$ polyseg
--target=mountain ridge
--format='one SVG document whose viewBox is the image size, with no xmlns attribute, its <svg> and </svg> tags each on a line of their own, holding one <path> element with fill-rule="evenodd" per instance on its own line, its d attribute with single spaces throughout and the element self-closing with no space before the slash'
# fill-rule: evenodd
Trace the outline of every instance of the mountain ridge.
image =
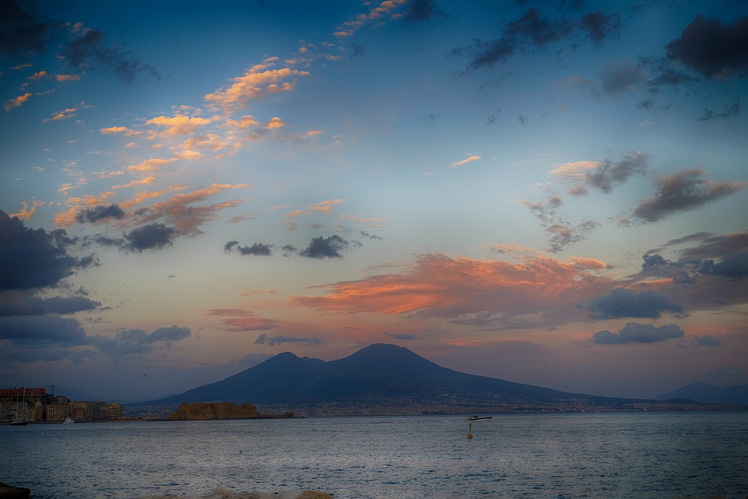
<svg viewBox="0 0 748 499">
<path fill-rule="evenodd" d="M 726 403 L 733 404 L 748 405 L 748 384 L 722 387 L 713 385 L 703 382 L 697 382 L 685 386 L 673 391 L 656 396 L 656 400 L 689 399 L 701 403 Z"/>
<path fill-rule="evenodd" d="M 138 404 L 141 408 L 149 406 L 175 406 L 184 402 L 218 402 L 251 403 L 267 411 L 291 411 L 302 415 L 405 414 L 486 412 L 560 412 L 606 410 L 655 410 L 675 407 L 673 403 L 577 394 L 493 378 L 462 373 L 439 365 L 401 346 L 377 342 L 346 357 L 331 361 L 301 357 L 289 352 L 280 353 L 262 363 L 219 381 L 194 388 L 181 394 Z"/>
</svg>

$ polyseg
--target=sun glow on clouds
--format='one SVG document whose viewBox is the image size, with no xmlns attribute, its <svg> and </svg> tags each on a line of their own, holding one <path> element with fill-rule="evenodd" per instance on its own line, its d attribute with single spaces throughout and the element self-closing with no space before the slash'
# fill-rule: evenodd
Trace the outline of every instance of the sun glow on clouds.
<svg viewBox="0 0 748 499">
<path fill-rule="evenodd" d="M 598 275 L 606 266 L 598 260 L 576 258 L 566 262 L 548 257 L 530 258 L 519 264 L 500 261 L 471 259 L 463 257 L 454 259 L 441 254 L 428 254 L 419 256 L 417 263 L 409 271 L 399 274 L 378 275 L 357 281 L 342 282 L 326 286 L 332 289 L 332 293 L 319 297 L 296 297 L 297 304 L 335 313 L 352 313 L 373 312 L 393 315 L 414 313 L 422 317 L 455 317 L 465 314 L 496 314 L 517 315 L 529 312 L 541 302 L 545 307 L 556 306 L 554 302 L 572 303 L 599 290 L 609 282 L 608 278 Z"/>
</svg>

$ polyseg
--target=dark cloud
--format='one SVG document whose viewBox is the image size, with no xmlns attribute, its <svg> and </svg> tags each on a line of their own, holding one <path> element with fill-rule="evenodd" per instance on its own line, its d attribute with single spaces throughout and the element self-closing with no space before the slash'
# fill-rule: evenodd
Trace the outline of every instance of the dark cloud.
<svg viewBox="0 0 748 499">
<path fill-rule="evenodd" d="M 59 281 L 73 274 L 76 269 L 88 267 L 94 263 L 93 257 L 75 258 L 68 254 L 63 244 L 71 242 L 63 229 L 49 233 L 41 229 L 29 229 L 16 217 L 11 218 L 0 209 L 0 290 L 43 288 L 56 285 Z"/>
<path fill-rule="evenodd" d="M 349 242 L 337 235 L 333 235 L 326 238 L 321 236 L 313 238 L 307 247 L 300 251 L 300 255 L 311 258 L 316 258 L 320 259 L 325 258 L 342 258 L 342 251 L 346 249 L 349 245 Z"/>
<path fill-rule="evenodd" d="M 40 18 L 33 13 L 26 9 L 30 7 L 29 2 L 24 3 L 23 7 L 13 0 L 4 0 L 0 17 L 0 53 L 7 54 L 16 59 L 22 58 L 30 54 L 44 52 L 50 35 L 58 26 L 54 23 Z"/>
<path fill-rule="evenodd" d="M 657 319 L 664 312 L 668 312 L 678 316 L 686 315 L 683 307 L 671 301 L 667 298 L 650 290 L 635 294 L 630 290 L 625 288 L 615 288 L 608 294 L 592 300 L 589 305 L 590 317 L 597 319 L 605 319 L 631 317 Z"/>
<path fill-rule="evenodd" d="M 697 347 L 716 347 L 721 345 L 721 341 L 717 338 L 710 335 L 706 335 L 701 337 L 695 338 L 694 341 Z"/>
<path fill-rule="evenodd" d="M 375 234 L 369 234 L 368 232 L 364 231 L 360 231 L 360 234 L 364 237 L 368 239 L 377 240 L 382 240 L 382 237 L 379 236 Z"/>
<path fill-rule="evenodd" d="M 621 19 L 617 14 L 610 14 L 606 15 L 601 12 L 597 11 L 584 14 L 581 18 L 579 24 L 582 29 L 587 32 L 590 39 L 595 42 L 600 43 L 606 37 L 613 33 L 617 32 L 620 27 Z"/>
<path fill-rule="evenodd" d="M 721 259 L 729 255 L 748 252 L 748 230 L 744 232 L 724 235 L 716 235 L 704 232 L 695 233 L 687 236 L 669 241 L 665 245 L 665 247 L 671 247 L 684 244 L 692 244 L 694 245 L 679 251 L 683 259 Z"/>
<path fill-rule="evenodd" d="M 658 254 L 644 254 L 643 257 L 644 262 L 642 265 L 642 270 L 649 270 L 661 266 L 665 266 L 671 264 L 665 258 Z"/>
<path fill-rule="evenodd" d="M 551 196 L 545 205 L 541 202 L 533 203 L 526 201 L 522 201 L 536 217 L 549 236 L 549 251 L 554 253 L 559 252 L 568 246 L 586 239 L 590 232 L 600 225 L 599 223 L 591 220 L 584 221 L 576 225 L 572 224 L 563 217 L 557 214 L 557 209 L 563 205 L 563 201 L 558 196 Z"/>
<path fill-rule="evenodd" d="M 278 345 L 284 343 L 305 343 L 320 344 L 321 340 L 318 338 L 296 337 L 280 335 L 269 337 L 264 333 L 261 333 L 257 338 L 254 343 L 257 344 L 267 344 L 270 346 Z"/>
<path fill-rule="evenodd" d="M 0 317 L 0 340 L 8 340 L 18 344 L 53 344 L 63 347 L 88 344 L 89 340 L 77 320 L 70 318 L 64 318 L 56 315 L 20 316 Z"/>
<path fill-rule="evenodd" d="M 270 256 L 272 253 L 270 245 L 259 243 L 255 243 L 251 246 L 240 246 L 237 241 L 230 241 L 224 245 L 224 251 L 228 253 L 236 249 L 240 254 L 245 255 Z"/>
<path fill-rule="evenodd" d="M 116 204 L 112 204 L 108 206 L 98 206 L 81 211 L 76 216 L 76 220 L 80 223 L 88 222 L 93 223 L 110 218 L 119 219 L 123 218 L 125 214 L 123 210 Z"/>
<path fill-rule="evenodd" d="M 187 327 L 171 326 L 157 329 L 150 334 L 140 329 L 121 330 L 113 339 L 101 336 L 90 337 L 90 342 L 101 351 L 111 357 L 116 358 L 135 355 L 140 355 L 148 353 L 154 349 L 154 343 L 164 343 L 168 349 L 171 342 L 180 340 L 191 336 L 191 330 Z"/>
<path fill-rule="evenodd" d="M 584 181 L 587 187 L 594 188 L 606 193 L 611 193 L 613 186 L 622 184 L 628 180 L 631 176 L 638 175 L 644 175 L 648 168 L 649 153 L 639 152 L 634 151 L 629 153 L 621 160 L 615 163 L 608 159 L 599 163 L 597 167 L 590 171 L 585 172 L 584 177 Z"/>
<path fill-rule="evenodd" d="M 733 105 L 727 106 L 720 112 L 714 111 L 705 107 L 701 114 L 698 118 L 701 121 L 708 121 L 719 120 L 727 118 L 731 116 L 738 115 L 741 110 L 741 103 L 738 99 Z"/>
<path fill-rule="evenodd" d="M 441 11 L 436 4 L 436 3 L 430 0 L 410 0 L 407 5 L 406 9 L 403 16 L 403 20 L 407 23 L 411 23 L 427 21 L 435 17 L 446 17 L 446 14 Z"/>
<path fill-rule="evenodd" d="M 87 28 L 77 30 L 75 36 L 68 41 L 69 34 L 67 24 L 57 20 L 45 18 L 32 10 L 31 4 L 44 5 L 38 2 L 26 2 L 22 4 L 13 0 L 4 0 L 2 7 L 2 15 L 0 15 L 0 52 L 18 59 L 37 53 L 44 53 L 52 41 L 60 47 L 59 58 L 71 67 L 81 70 L 102 67 L 111 71 L 117 78 L 126 83 L 131 83 L 141 74 L 147 73 L 155 77 L 159 76 L 154 66 L 142 63 L 137 57 L 115 45 L 104 43 L 105 34 L 97 29 Z"/>
<path fill-rule="evenodd" d="M 470 53 L 473 57 L 467 68 L 475 70 L 485 66 L 491 67 L 498 62 L 503 62 L 518 50 L 522 50 L 532 47 L 541 47 L 568 36 L 572 30 L 574 24 L 566 19 L 549 19 L 544 17 L 538 9 L 530 8 L 520 19 L 506 24 L 500 38 L 483 42 L 477 39 L 472 47 L 456 47 L 453 51 L 453 55 L 459 55 L 464 51 Z"/>
<path fill-rule="evenodd" d="M 102 66 L 112 71 L 116 77 L 125 83 L 132 83 L 140 73 L 148 73 L 158 78 L 158 74 L 154 67 L 143 63 L 137 58 L 115 46 L 103 47 L 104 34 L 100 31 L 90 28 L 85 28 L 62 50 L 61 57 L 68 65 L 77 69 L 86 69 L 90 67 Z"/>
<path fill-rule="evenodd" d="M 82 311 L 94 310 L 102 304 L 96 301 L 91 300 L 83 296 L 63 297 L 58 296 L 44 299 L 35 296 L 31 293 L 24 291 L 7 290 L 5 291 L 0 291 L 0 316 L 29 315 L 38 315 L 53 314 L 64 315 Z"/>
<path fill-rule="evenodd" d="M 351 47 L 353 51 L 352 57 L 363 56 L 365 55 L 365 49 L 363 45 L 353 42 L 355 43 L 351 43 Z"/>
<path fill-rule="evenodd" d="M 703 261 L 699 269 L 700 273 L 715 275 L 732 279 L 738 280 L 748 276 L 748 250 L 727 255 L 721 261 L 707 260 Z"/>
<path fill-rule="evenodd" d="M 690 169 L 672 175 L 668 177 L 662 177 L 657 180 L 658 191 L 654 197 L 643 200 L 633 211 L 634 216 L 643 222 L 656 222 L 668 216 L 673 214 L 698 208 L 704 205 L 727 196 L 743 187 L 745 183 L 741 183 L 729 181 L 718 182 L 700 178 L 706 175 L 704 171 L 696 169 Z"/>
<path fill-rule="evenodd" d="M 673 324 L 657 327 L 650 324 L 642 324 L 630 322 L 624 328 L 617 333 L 613 333 L 608 330 L 604 330 L 596 332 L 593 338 L 593 342 L 599 344 L 617 344 L 640 343 L 651 343 L 660 342 L 683 337 L 684 333 L 678 325 Z"/>
<path fill-rule="evenodd" d="M 601 83 L 601 89 L 603 93 L 611 97 L 615 97 L 623 93 L 636 90 L 641 85 L 646 82 L 646 72 L 631 60 L 625 59 L 608 65 L 599 71 L 599 76 Z"/>
<path fill-rule="evenodd" d="M 674 40 L 666 46 L 667 57 L 686 66 L 706 77 L 731 77 L 744 78 L 748 73 L 748 17 L 739 18 L 732 24 L 726 24 L 718 19 L 708 19 L 699 14 L 683 31 L 680 38 Z"/>
<path fill-rule="evenodd" d="M 141 252 L 148 249 L 161 249 L 172 244 L 173 239 L 178 235 L 177 230 L 162 224 L 154 223 L 135 229 L 124 236 L 127 242 L 127 249 L 134 251 Z"/>
<path fill-rule="evenodd" d="M 556 253 L 561 251 L 568 246 L 582 241 L 586 239 L 590 232 L 600 225 L 597 221 L 588 220 L 575 225 L 567 224 L 553 224 L 545 229 L 551 236 L 549 240 L 549 251 Z"/>
</svg>

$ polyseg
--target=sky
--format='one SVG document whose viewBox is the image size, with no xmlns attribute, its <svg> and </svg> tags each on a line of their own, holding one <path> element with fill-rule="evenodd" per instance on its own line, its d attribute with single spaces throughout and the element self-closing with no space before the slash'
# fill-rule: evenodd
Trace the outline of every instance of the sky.
<svg viewBox="0 0 748 499">
<path fill-rule="evenodd" d="M 578 393 L 649 398 L 699 381 L 721 386 L 748 384 L 748 116 L 748 4 L 731 1 L 466 1 L 462 0 L 161 2 L 4 1 L 0 29 L 0 385 L 80 390 L 102 400 L 138 400 L 173 394 L 225 378 L 283 352 L 330 361 L 374 343 L 394 343 L 454 370 Z"/>
</svg>

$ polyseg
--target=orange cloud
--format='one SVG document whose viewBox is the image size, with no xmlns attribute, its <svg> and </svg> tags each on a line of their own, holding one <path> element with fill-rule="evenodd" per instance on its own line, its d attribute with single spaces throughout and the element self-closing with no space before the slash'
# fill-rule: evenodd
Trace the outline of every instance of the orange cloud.
<svg viewBox="0 0 748 499">
<path fill-rule="evenodd" d="M 167 159 L 152 158 L 144 161 L 138 164 L 132 165 L 128 167 L 128 171 L 135 172 L 154 171 L 159 169 L 160 167 L 169 163 L 175 161 L 175 158 Z"/>
<path fill-rule="evenodd" d="M 407 3 L 407 0 L 385 0 L 365 14 L 361 14 L 354 19 L 343 24 L 343 26 L 333 33 L 334 36 L 343 37 L 351 36 L 360 28 L 366 24 L 373 22 L 379 22 L 393 10 L 399 6 Z M 398 12 L 391 16 L 392 19 L 402 16 Z"/>
<path fill-rule="evenodd" d="M 465 159 L 451 163 L 451 167 L 454 167 L 461 166 L 470 162 L 475 161 L 481 159 L 481 157 L 476 155 L 467 155 L 469 156 Z"/>
<path fill-rule="evenodd" d="M 5 105 L 5 111 L 8 112 L 12 109 L 20 106 L 28 100 L 33 94 L 27 92 L 27 93 L 18 96 L 8 101 Z"/>
<path fill-rule="evenodd" d="M 27 220 L 31 218 L 34 214 L 37 207 L 44 204 L 44 202 L 40 200 L 34 200 L 30 209 L 29 209 L 27 201 L 23 201 L 23 208 L 18 213 L 14 213 L 9 215 L 11 217 L 16 217 L 22 220 Z"/>
<path fill-rule="evenodd" d="M 228 326 L 231 330 L 238 331 L 265 330 L 276 328 L 279 324 L 275 320 L 258 317 L 254 312 L 236 308 L 227 308 L 223 309 L 208 309 L 205 314 L 222 317 L 219 321 Z"/>
<path fill-rule="evenodd" d="M 212 123 L 220 119 L 218 115 L 209 118 L 193 117 L 189 117 L 185 115 L 177 115 L 173 117 L 160 116 L 149 120 L 145 124 L 167 127 L 164 133 L 171 135 L 184 135 L 194 132 L 200 126 Z"/>
<path fill-rule="evenodd" d="M 267 94 L 288 91 L 293 88 L 293 83 L 285 80 L 295 77 L 310 75 L 305 71 L 293 70 L 289 68 L 275 69 L 267 69 L 277 62 L 277 58 L 269 58 L 262 63 L 254 66 L 246 71 L 244 75 L 233 79 L 233 83 L 228 87 L 206 95 L 205 100 L 222 108 L 227 114 L 231 114 L 236 110 L 245 107 L 249 101 L 263 97 Z"/>
<path fill-rule="evenodd" d="M 59 82 L 73 81 L 77 81 L 80 80 L 80 75 L 74 75 L 58 74 L 55 79 Z"/>
<path fill-rule="evenodd" d="M 567 261 L 541 256 L 526 259 L 521 263 L 487 260 L 478 260 L 462 257 L 453 259 L 439 253 L 420 255 L 412 268 L 404 272 L 369 277 L 361 280 L 335 283 L 327 286 L 332 291 L 324 296 L 298 297 L 293 300 L 297 304 L 333 313 L 376 313 L 389 315 L 416 314 L 420 316 L 449 317 L 456 321 L 465 323 L 496 322 L 512 316 L 535 313 L 539 310 L 550 311 L 562 311 L 566 315 L 578 313 L 584 318 L 583 311 L 576 312 L 576 303 L 595 296 L 609 285 L 610 279 L 596 274 L 606 266 L 601 262 L 593 259 L 573 258 Z"/>
</svg>

